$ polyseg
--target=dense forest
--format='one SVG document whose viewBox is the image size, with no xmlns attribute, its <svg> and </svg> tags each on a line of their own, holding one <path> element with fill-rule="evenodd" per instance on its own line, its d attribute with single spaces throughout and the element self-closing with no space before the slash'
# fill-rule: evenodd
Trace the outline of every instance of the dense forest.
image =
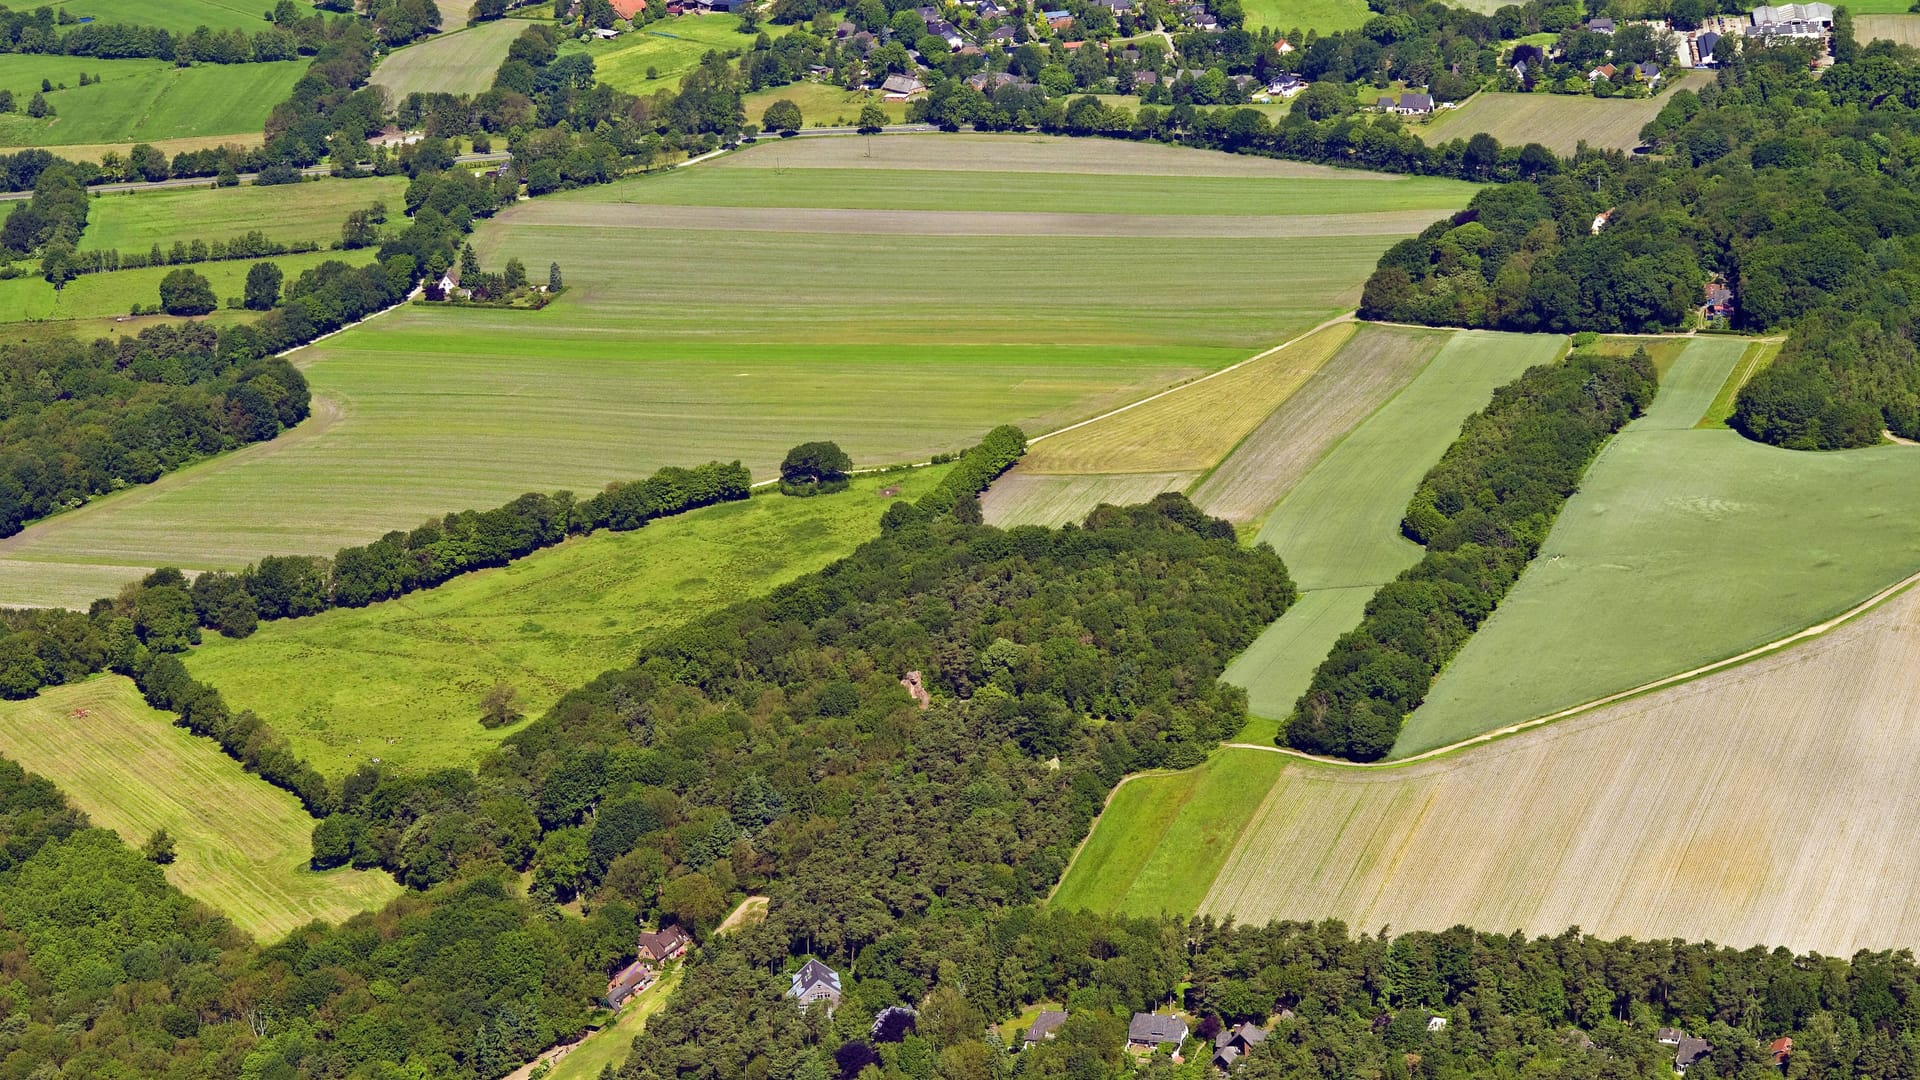
<svg viewBox="0 0 1920 1080">
<path fill-rule="evenodd" d="M 1437 674 L 1495 608 L 1539 550 L 1558 512 L 1607 438 L 1651 403 L 1656 390 L 1655 368 L 1643 349 L 1626 358 L 1579 350 L 1562 361 L 1529 369 L 1521 378 L 1496 390 L 1488 407 L 1467 419 L 1460 435 L 1417 488 L 1401 525 L 1405 535 L 1426 548 L 1422 559 L 1374 594 L 1358 627 L 1341 637 L 1316 672 L 1279 739 L 1285 746 L 1364 761 L 1378 759 L 1391 749 L 1406 715 L 1418 707 Z"/>
<path fill-rule="evenodd" d="M 1462 212 L 1389 249 L 1365 287 L 1361 309 L 1364 317 L 1429 324 L 1551 331 L 1645 332 L 1683 329 L 1700 323 L 1703 286 L 1725 281 L 1734 295 L 1733 328 L 1789 333 L 1779 359 L 1743 388 L 1731 424 L 1750 437 L 1795 449 L 1831 449 L 1874 444 L 1885 429 L 1906 437 L 1920 436 L 1920 370 L 1907 298 L 1920 286 L 1920 200 L 1904 149 L 1920 136 L 1912 50 L 1882 40 L 1861 47 L 1843 17 L 1836 26 L 1835 63 L 1814 80 L 1807 45 L 1746 43 L 1726 56 L 1711 87 L 1675 91 L 1642 135 L 1660 156 L 1634 159 L 1585 154 L 1568 167 L 1485 190 Z"/>
</svg>

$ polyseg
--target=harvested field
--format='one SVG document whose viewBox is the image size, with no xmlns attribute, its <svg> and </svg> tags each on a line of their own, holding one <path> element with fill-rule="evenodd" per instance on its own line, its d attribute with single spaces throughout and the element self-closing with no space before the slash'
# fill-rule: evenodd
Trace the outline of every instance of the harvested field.
<svg viewBox="0 0 1920 1080">
<path fill-rule="evenodd" d="M 370 82 L 387 90 L 390 101 L 397 104 L 413 93 L 473 94 L 489 89 L 513 39 L 527 27 L 520 20 L 500 19 L 442 34 L 393 52 L 380 62 Z M 447 23 L 449 30 L 462 23 Z"/>
<path fill-rule="evenodd" d="M 629 661 L 654 635 L 841 558 L 878 533 L 878 520 L 890 501 L 875 491 L 897 486 L 900 498 L 913 499 L 935 485 L 945 469 L 936 467 L 906 474 L 859 478 L 850 492 L 806 500 L 769 494 L 653 522 L 641 530 L 575 539 L 496 569 L 467 574 L 433 589 L 366 607 L 268 623 L 244 641 L 211 637 L 187 658 L 190 673 L 220 689 L 233 709 L 252 709 L 282 733 L 301 757 L 335 780 L 372 758 L 391 770 L 468 767 L 515 728 L 484 729 L 478 721 L 481 697 L 498 682 L 514 687 L 527 718 L 538 717 L 564 692 Z"/>
<path fill-rule="evenodd" d="M 1343 320 L 1219 374 L 1039 442 L 1029 450 L 1020 467 L 1032 473 L 1102 473 L 1198 471 L 1214 466 L 1330 359 L 1356 333 L 1356 324 Z"/>
<path fill-rule="evenodd" d="M 1648 414 L 1618 434 L 1596 460 L 1522 579 L 1444 672 L 1402 733 L 1393 755 L 1402 756 L 1555 711 L 1740 653 L 1823 621 L 1920 568 L 1920 451 L 1893 445 L 1830 453 L 1793 452 L 1753 443 L 1728 430 L 1696 427 L 1748 349 L 1741 339 L 1699 338 L 1688 345 Z"/>
<path fill-rule="evenodd" d="M 1643 99 L 1606 99 L 1562 94 L 1482 92 L 1457 109 L 1442 112 L 1429 122 L 1413 127 L 1430 144 L 1487 132 L 1504 145 L 1516 146 L 1535 141 L 1563 156 L 1573 153 L 1580 141 L 1597 148 L 1629 150 L 1640 144 L 1639 132 L 1667 102 L 1671 91 Z M 1708 72 L 1684 75 L 1681 85 L 1696 89 L 1712 76 Z"/>
<path fill-rule="evenodd" d="M 99 196 L 92 202 L 80 246 L 84 249 L 111 249 L 143 253 L 156 244 L 168 249 L 176 241 L 227 239 L 258 229 L 276 242 L 316 241 L 324 247 L 338 240 L 346 214 L 384 201 L 395 219 L 404 215 L 403 197 L 408 181 L 403 177 L 373 177 L 350 180 L 325 179 L 293 185 L 187 188 Z"/>
<path fill-rule="evenodd" d="M 29 700 L 0 703 L 0 753 L 51 780 L 98 825 L 112 829 L 131 845 L 143 844 L 155 829 L 165 827 L 177 843 L 177 860 L 165 869 L 172 884 L 225 914 L 244 930 L 269 941 L 316 918 L 335 921 L 378 907 L 403 891 L 387 873 L 343 869 L 321 873 L 307 869 L 313 820 L 294 797 L 248 773 L 212 743 L 171 724 L 169 715 L 148 708 L 129 679 L 104 675 L 78 684 L 52 688 Z"/>
<path fill-rule="evenodd" d="M 1195 215 L 1130 215 L 1107 213 L 1035 213 L 974 211 L 700 207 L 624 204 L 615 206 L 575 204 L 542 215 L 542 224 L 553 226 L 674 229 L 802 234 L 933 237 L 1241 238 L 1285 239 L 1336 236 L 1407 236 L 1431 224 L 1435 210 L 1302 216 L 1206 217 Z"/>
<path fill-rule="evenodd" d="M 1428 363 L 1446 339 L 1442 334 L 1363 324 L 1358 333 L 1240 443 L 1193 492 L 1194 502 L 1207 512 L 1238 523 L 1257 522 L 1352 428 L 1402 389 Z"/>
<path fill-rule="evenodd" d="M 1399 183 L 1395 175 L 1258 157 L 1205 151 L 1154 143 L 1039 135 L 963 134 L 920 134 L 898 136 L 829 138 L 764 142 L 746 153 L 725 157 L 719 164 L 722 168 L 927 170 L 939 171 L 1114 174 L 1189 177 L 1256 177 L 1370 179 L 1378 182 Z"/>
<path fill-rule="evenodd" d="M 1248 688 L 1252 714 L 1266 719 L 1249 730 L 1271 734 L 1277 721 L 1288 715 L 1312 672 L 1337 637 L 1354 626 L 1367 594 L 1418 560 L 1420 548 L 1400 535 L 1399 521 L 1419 481 L 1457 435 L 1464 418 L 1486 405 L 1493 390 L 1535 364 L 1551 361 L 1564 347 L 1564 337 L 1459 331 L 1450 335 L 1401 331 L 1405 348 L 1430 352 L 1436 335 L 1446 342 L 1417 377 L 1330 450 L 1279 503 L 1257 535 L 1280 553 L 1304 597 L 1226 669 L 1226 680 Z M 1336 590 L 1340 596 L 1315 598 L 1320 590 Z"/>
<path fill-rule="evenodd" d="M 1920 47 L 1920 15 L 1906 14 L 1907 8 L 1899 8 L 1893 4 L 1893 0 L 1888 0 L 1888 10 L 1902 12 L 1897 14 L 1856 14 L 1855 19 L 1856 37 L 1863 42 L 1876 39 L 1892 41 L 1902 45 Z M 1869 1 L 1869 9 L 1875 6 Z"/>
<path fill-rule="evenodd" d="M 1145 501 L 1164 491 L 1183 491 L 1200 475 L 1196 472 L 1054 475 L 1036 474 L 1017 467 L 994 483 L 981 502 L 986 522 L 999 526 L 1038 525 L 1053 527 L 1082 520 L 1091 509 L 1102 503 L 1125 505 Z"/>
<path fill-rule="evenodd" d="M 589 490 L 672 463 L 738 457 L 764 477 L 795 442 L 833 437 L 864 466 L 919 459 L 967 445 L 997 423 L 1015 422 L 1034 435 L 1087 418 L 1244 359 L 1349 309 L 1392 235 L 1236 239 L 1236 256 L 1292 275 L 1282 293 L 1258 275 L 1222 275 L 1218 237 L 1153 237 L 1152 288 L 1142 288 L 1139 236 L 951 237 L 920 245 L 874 234 L 667 228 L 610 214 L 579 215 L 580 193 L 525 202 L 480 225 L 473 243 L 487 267 L 518 257 L 536 272 L 558 259 L 571 288 L 543 312 L 405 307 L 296 353 L 318 397 L 332 403 L 332 427 L 220 458 L 54 518 L 0 544 L 0 602 L 82 603 L 117 590 L 129 565 L 236 566 L 265 554 L 331 551 L 455 508 L 493 506 L 526 490 Z M 926 305 L 905 316 L 892 301 L 909 282 L 932 282 L 965 303 Z M 953 192 L 966 191 L 975 173 L 928 170 L 925 174 Z M 651 186 L 643 178 L 591 192 L 598 205 Z M 1103 154 L 1046 145 L 1056 157 L 1106 162 Z M 1396 198 L 1394 184 L 1358 179 L 1352 187 Z M 1202 171 L 1229 156 L 1178 151 Z M 7 563 L 48 567 L 45 588 Z M 1075 266 L 1070 303 L 1063 303 L 1061 266 Z M 802 140 L 832 157 L 841 139 Z"/>
<path fill-rule="evenodd" d="M 1355 926 L 1437 930 L 1459 923 L 1551 934 L 1572 925 L 1601 936 L 1672 937 L 1847 955 L 1860 948 L 1903 948 L 1920 936 L 1920 908 L 1910 884 L 1920 878 L 1920 850 L 1908 841 L 1920 823 L 1913 779 L 1920 767 L 1920 594 L 1909 592 L 1827 636 L 1725 672 L 1454 755 L 1397 768 L 1361 771 L 1289 761 L 1199 910 L 1244 920 L 1338 917 Z M 1251 768 L 1257 750 L 1227 750 Z"/>
</svg>

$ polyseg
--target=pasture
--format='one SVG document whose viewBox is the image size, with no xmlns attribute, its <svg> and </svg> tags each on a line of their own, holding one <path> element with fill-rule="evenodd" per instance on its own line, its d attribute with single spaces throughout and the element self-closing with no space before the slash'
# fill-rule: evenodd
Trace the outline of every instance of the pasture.
<svg viewBox="0 0 1920 1080">
<path fill-rule="evenodd" d="M 1196 911 L 1218 873 L 1242 841 L 1242 832 L 1277 778 L 1286 759 L 1274 754 L 1254 756 L 1221 750 L 1197 767 L 1176 772 L 1155 772 L 1128 777 L 1112 794 L 1107 807 L 1048 903 L 1063 908 L 1138 915 L 1185 914 Z"/>
<path fill-rule="evenodd" d="M 847 90 L 840 86 L 815 82 L 801 82 L 745 95 L 743 101 L 748 123 L 759 124 L 768 106 L 779 100 L 790 100 L 799 107 L 806 127 L 849 127 L 855 125 L 862 110 L 868 104 L 874 104 L 886 111 L 890 123 L 904 123 L 907 103 L 903 101 L 888 101 L 881 94 L 860 90 Z"/>
<path fill-rule="evenodd" d="M 252 132 L 225 135 L 141 140 L 171 157 L 182 152 L 225 147 L 237 147 L 244 150 L 259 146 L 264 142 L 264 132 L 257 130 Z M 58 150 L 58 156 L 71 160 L 100 162 L 106 153 L 116 153 L 125 157 L 135 142 L 116 142 L 101 144 L 79 144 L 61 145 Z M 0 151 L 18 150 L 20 147 L 0 147 Z"/>
<path fill-rule="evenodd" d="M 1869 0 L 1865 6 L 1868 11 L 1884 11 L 1889 13 L 1857 14 L 1855 18 L 1856 37 L 1863 42 L 1877 39 L 1891 41 L 1903 45 L 1920 47 L 1920 16 L 1907 14 L 1909 8 L 1899 6 L 1891 0 Z"/>
<path fill-rule="evenodd" d="M 237 28 L 252 34 L 270 25 L 262 15 L 274 5 L 250 0 L 157 0 L 132 6 L 122 0 L 57 0 L 49 6 L 78 18 L 91 17 L 99 21 L 155 26 L 176 34 L 186 34 L 203 25 L 218 30 Z M 293 0 L 300 17 L 310 16 L 314 10 L 308 0 Z"/>
<path fill-rule="evenodd" d="M 93 60 L 73 64 L 75 78 L 68 88 L 46 95 L 56 115 L 38 120 L 19 112 L 0 115 L 0 145 L 57 147 L 78 144 L 120 144 L 155 140 L 259 133 L 271 108 L 286 98 L 309 64 L 305 60 L 227 65 L 203 64 L 182 68 L 150 60 Z M 25 75 L 38 88 L 41 56 L 0 55 L 0 85 L 10 85 Z M 102 74 L 102 81 L 85 87 L 77 86 L 77 69 Z"/>
<path fill-rule="evenodd" d="M 1360 28 L 1374 14 L 1362 0 L 1251 0 L 1243 6 L 1246 28 L 1268 27 L 1285 32 L 1297 29 L 1317 31 L 1321 35 Z"/>
<path fill-rule="evenodd" d="M 1562 94 L 1481 92 L 1456 109 L 1443 111 L 1424 124 L 1412 127 L 1430 144 L 1467 138 L 1480 131 L 1490 134 L 1503 145 L 1518 146 L 1535 141 L 1561 155 L 1571 155 L 1582 141 L 1593 147 L 1629 151 L 1640 144 L 1639 132 L 1669 100 L 1670 91 L 1645 99 L 1606 99 Z M 1682 85 L 1697 89 L 1701 81 L 1712 77 L 1707 72 L 1684 75 Z"/>
<path fill-rule="evenodd" d="M 968 445 L 996 423 L 1016 422 L 1033 435 L 1064 426 L 1249 357 L 1349 309 L 1384 247 L 1429 222 L 1430 212 L 1386 211 L 1418 218 L 1397 234 L 1353 214 L 1137 220 L 1127 214 L 1080 214 L 1050 234 L 1026 235 L 1027 216 L 924 212 L 904 225 L 895 210 L 784 208 L 777 187 L 761 209 L 646 204 L 649 178 L 523 203 L 480 225 L 473 242 L 485 266 L 519 256 L 536 275 L 558 259 L 570 288 L 543 312 L 405 307 L 296 353 L 319 399 L 316 419 L 279 438 L 99 501 L 0 542 L 0 601 L 81 603 L 116 590 L 128 566 L 175 564 L 192 569 L 238 565 L 268 553 L 327 552 L 453 508 L 495 505 L 528 489 L 585 491 L 674 462 L 739 457 L 764 477 L 793 443 L 834 437 L 864 466 L 909 461 Z M 991 158 L 1000 172 L 1032 160 L 1061 175 L 1142 167 L 1155 175 L 1189 162 L 1196 174 L 1280 165 L 1205 152 L 1087 140 L 980 140 L 895 136 L 878 139 L 812 139 L 742 153 L 845 161 L 847 143 L 923 145 L 892 152 L 904 160 Z M 1287 268 L 1284 291 L 1261 274 L 1220 272 L 1223 234 L 1244 266 Z M 976 173 L 925 168 L 927 182 L 964 192 Z M 1354 188 L 1391 194 L 1396 184 L 1356 173 Z M 939 301 L 901 307 L 935 282 Z"/>
<path fill-rule="evenodd" d="M 38 275 L 0 281 L 0 324 L 33 320 L 93 320 L 126 314 L 134 303 L 150 306 L 159 303 L 159 282 L 175 267 L 162 266 L 82 275 L 71 280 L 59 291 Z M 193 264 L 189 268 L 207 278 L 220 300 L 242 295 L 246 273 L 255 261 L 275 261 L 290 279 L 330 258 L 356 264 L 372 261 L 375 249 L 349 252 L 322 251 L 254 260 L 230 260 Z M 242 314 L 223 310 L 209 317 L 227 317 Z M 132 323 L 119 332 L 133 333 L 137 327 Z"/>
<path fill-rule="evenodd" d="M 166 249 L 177 241 L 227 239 L 257 229 L 277 242 L 316 241 L 324 246 L 338 240 L 347 213 L 384 201 L 393 221 L 404 215 L 402 200 L 408 181 L 398 176 L 343 180 L 328 178 L 292 185 L 186 188 L 98 196 L 92 203 L 80 247 L 145 253 L 155 243 Z"/>
<path fill-rule="evenodd" d="M 684 967 L 675 967 L 652 986 L 625 1004 L 612 1023 L 574 1046 L 570 1051 L 555 1058 L 552 1071 L 545 1075 L 544 1080 L 599 1080 L 609 1066 L 617 1072 L 631 1054 L 633 1040 L 643 1031 L 649 1018 L 661 1011 L 671 999 L 684 973 Z M 508 1080 L 517 1080 L 516 1074 L 509 1074 Z"/>
<path fill-rule="evenodd" d="M 190 672 L 222 690 L 233 709 L 251 708 L 283 734 L 301 756 L 334 779 L 373 758 L 390 768 L 469 767 L 513 728 L 484 729 L 478 721 L 481 697 L 499 681 L 515 687 L 527 718 L 539 717 L 560 695 L 606 670 L 626 665 L 650 637 L 731 602 L 824 566 L 876 535 L 880 516 L 892 499 L 876 492 L 897 487 L 899 497 L 916 498 L 938 481 L 944 467 L 861 479 L 846 493 L 803 500 L 770 494 L 656 521 L 640 530 L 580 537 L 499 568 L 461 576 L 434 589 L 362 608 L 269 623 L 245 640 L 213 638 L 187 658 Z"/>
<path fill-rule="evenodd" d="M 443 23 L 450 31 L 389 53 L 377 66 L 370 83 L 387 91 L 390 102 L 397 104 L 413 93 L 475 94 L 488 89 L 513 40 L 526 28 L 521 21 L 506 18 L 459 29 L 463 21 Z"/>
<path fill-rule="evenodd" d="M 596 40 L 589 43 L 566 42 L 561 45 L 562 54 L 583 51 L 594 58 L 596 77 L 614 88 L 641 96 L 677 88 L 684 74 L 694 69 L 709 50 L 724 54 L 747 49 L 755 37 L 739 32 L 740 19 L 730 13 L 672 15 L 610 40 Z M 789 27 L 766 23 L 760 29 L 775 38 L 788 31 Z M 749 112 L 749 119 L 758 123 L 759 113 Z"/>
<path fill-rule="evenodd" d="M 1366 771 L 1288 761 L 1198 911 L 1243 920 L 1335 917 L 1357 927 L 1439 930 L 1459 923 L 1553 934 L 1573 925 L 1601 937 L 1678 938 L 1848 956 L 1858 949 L 1904 948 L 1920 934 L 1920 909 L 1911 900 L 1920 854 L 1908 839 L 1920 825 L 1920 803 L 1910 797 L 1920 749 L 1911 703 L 1920 699 L 1920 594 L 1909 592 L 1824 637 L 1712 676 L 1438 759 Z M 1223 749 L 1247 769 L 1279 754 Z M 1618 631 L 1604 622 L 1586 635 L 1597 642 Z M 1654 614 L 1638 621 L 1642 630 L 1660 625 Z"/>
<path fill-rule="evenodd" d="M 1437 680 L 1426 702 L 1409 720 L 1393 752 L 1399 757 L 1555 711 L 1740 653 L 1823 621 L 1920 568 L 1920 449 L 1892 444 L 1836 453 L 1791 452 L 1748 441 L 1728 429 L 1697 426 L 1747 352 L 1747 341 L 1701 337 L 1688 344 L 1647 415 L 1629 425 L 1603 450 L 1518 584 Z"/>
<path fill-rule="evenodd" d="M 169 881 L 266 942 L 315 919 L 334 921 L 381 906 L 402 891 L 387 873 L 343 869 L 319 873 L 307 868 L 313 820 L 294 797 L 249 773 L 212 743 L 171 724 L 169 715 L 149 708 L 128 678 L 104 676 L 50 689 L 31 699 L 0 703 L 0 753 L 52 781 L 99 826 L 112 829 L 131 845 L 140 846 L 157 828 L 165 828 L 176 841 L 177 859 L 165 869 Z"/>
<path fill-rule="evenodd" d="M 1227 668 L 1225 679 L 1248 689 L 1250 713 L 1267 721 L 1253 725 L 1247 737 L 1272 737 L 1276 721 L 1287 717 L 1313 670 L 1339 635 L 1353 628 L 1370 592 L 1418 560 L 1420 548 L 1400 534 L 1399 521 L 1420 480 L 1457 436 L 1463 419 L 1486 405 L 1493 390 L 1532 366 L 1555 359 L 1566 343 L 1558 336 L 1460 332 L 1449 334 L 1369 327 L 1390 334 L 1407 348 L 1430 352 L 1435 337 L 1445 340 L 1422 371 L 1402 390 L 1350 431 L 1280 500 L 1257 534 L 1257 542 L 1270 543 L 1282 557 L 1304 596 Z M 1313 595 L 1324 589 L 1337 594 L 1323 599 Z"/>
</svg>

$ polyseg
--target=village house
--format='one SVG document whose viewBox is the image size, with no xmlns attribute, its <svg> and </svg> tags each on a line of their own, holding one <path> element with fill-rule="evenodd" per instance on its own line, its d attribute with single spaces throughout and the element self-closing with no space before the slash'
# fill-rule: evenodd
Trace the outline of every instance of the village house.
<svg viewBox="0 0 1920 1080">
<path fill-rule="evenodd" d="M 1616 73 L 1617 69 L 1612 63 L 1602 65 L 1591 70 L 1587 73 L 1586 77 L 1589 82 L 1596 82 L 1602 79 L 1611 79 Z"/>
<path fill-rule="evenodd" d="M 1590 32 L 1608 35 L 1615 34 L 1616 26 L 1614 19 L 1603 17 L 1597 17 L 1587 21 L 1586 28 Z"/>
<path fill-rule="evenodd" d="M 1690 1067 L 1713 1053 L 1714 1048 L 1706 1039 L 1688 1036 L 1681 1038 L 1676 1049 L 1674 1067 L 1675 1074 L 1684 1075 Z"/>
<path fill-rule="evenodd" d="M 1028 1027 L 1023 1038 L 1023 1046 L 1030 1047 L 1042 1041 L 1049 1041 L 1055 1038 L 1060 1027 L 1065 1023 L 1069 1016 L 1066 1011 L 1056 1010 L 1042 1010 Z"/>
<path fill-rule="evenodd" d="M 839 974 L 816 959 L 810 959 L 792 976 L 788 996 L 796 1000 L 803 1010 L 819 1002 L 825 1002 L 829 1015 L 840 1004 L 842 992 Z"/>
<path fill-rule="evenodd" d="M 983 72 L 969 76 L 966 81 L 967 85 L 990 96 L 1000 87 L 1022 83 L 1019 77 L 1007 72 Z M 920 701 L 926 693 L 923 683 L 919 677 L 920 672 L 910 672 L 902 681 L 916 701 Z"/>
<path fill-rule="evenodd" d="M 658 931 L 642 933 L 638 936 L 637 953 L 641 960 L 657 965 L 671 959 L 677 959 L 685 954 L 692 943 L 691 936 L 678 925 L 669 925 Z"/>
<path fill-rule="evenodd" d="M 1283 99 L 1287 99 L 1303 91 L 1308 86 L 1307 82 L 1298 75 L 1287 74 L 1275 79 L 1268 84 L 1267 93 Z"/>
<path fill-rule="evenodd" d="M 1773 1057 L 1774 1066 L 1782 1071 L 1786 1069 L 1793 1050 L 1793 1039 L 1789 1037 L 1775 1038 L 1769 1045 L 1768 1051 Z"/>
<path fill-rule="evenodd" d="M 1431 95 L 1423 93 L 1403 93 L 1397 99 L 1385 96 L 1378 98 L 1376 106 L 1380 111 L 1405 116 L 1430 116 L 1434 110 L 1434 103 Z"/>
<path fill-rule="evenodd" d="M 434 284 L 443 298 L 451 299 L 461 294 L 459 286 L 460 280 L 460 271 L 457 265 L 447 269 Z"/>
<path fill-rule="evenodd" d="M 1733 315 L 1733 295 L 1729 286 L 1724 281 L 1711 281 L 1705 286 L 1703 312 L 1708 319 L 1731 319 Z"/>
<path fill-rule="evenodd" d="M 1595 217 L 1591 225 L 1591 233 L 1596 236 L 1608 225 L 1614 212 L 1613 208 L 1602 212 Z"/>
<path fill-rule="evenodd" d="M 924 83 L 918 78 L 902 74 L 893 74 L 886 77 L 879 88 L 887 100 L 905 101 L 926 91 Z"/>
<path fill-rule="evenodd" d="M 1656 1044 L 1667 1046 L 1678 1046 L 1681 1041 L 1687 1037 L 1682 1030 L 1669 1027 L 1662 1027 L 1657 1030 L 1656 1037 Z"/>
<path fill-rule="evenodd" d="M 1267 1032 L 1251 1023 L 1247 1022 L 1235 1027 L 1222 1030 L 1215 1038 L 1215 1053 L 1213 1057 L 1213 1064 L 1224 1071 L 1232 1068 L 1240 1059 L 1267 1038 Z"/>
<path fill-rule="evenodd" d="M 1129 1052 L 1139 1054 L 1150 1053 L 1162 1044 L 1180 1044 L 1188 1037 L 1189 1027 L 1185 1020 L 1173 1015 L 1153 1013 L 1135 1013 L 1132 1018 L 1129 1027 L 1127 1048 Z"/>
<path fill-rule="evenodd" d="M 643 961 L 636 960 L 620 970 L 610 980 L 601 1004 L 611 1010 L 618 1011 L 630 997 L 648 988 L 655 979 L 655 971 Z"/>
</svg>

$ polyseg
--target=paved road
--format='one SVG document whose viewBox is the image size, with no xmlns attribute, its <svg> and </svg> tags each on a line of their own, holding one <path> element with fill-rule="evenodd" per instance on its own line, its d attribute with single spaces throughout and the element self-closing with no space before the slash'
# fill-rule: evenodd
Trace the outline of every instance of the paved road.
<svg viewBox="0 0 1920 1080">
<path fill-rule="evenodd" d="M 207 187 L 213 185 L 213 177 L 171 179 L 151 182 L 123 182 L 89 186 L 88 190 L 94 194 L 152 191 L 174 188 Z M 461 164 L 480 164 L 507 160 L 510 156 L 506 151 L 459 155 L 455 160 Z M 301 170 L 304 176 L 324 176 L 330 173 L 330 165 L 316 165 Z M 29 198 L 33 194 L 29 191 L 0 193 L 0 201 L 11 201 Z M 256 172 L 239 175 L 241 183 L 249 183 L 257 177 Z"/>
</svg>

